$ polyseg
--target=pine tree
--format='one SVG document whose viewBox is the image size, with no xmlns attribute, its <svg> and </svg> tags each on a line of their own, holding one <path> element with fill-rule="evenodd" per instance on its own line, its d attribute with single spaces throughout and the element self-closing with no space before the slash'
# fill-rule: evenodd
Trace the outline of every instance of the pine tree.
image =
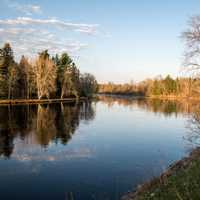
<svg viewBox="0 0 200 200">
<path fill-rule="evenodd" d="M 19 65 L 19 77 L 20 75 L 19 81 L 20 97 L 23 98 L 27 98 L 28 96 L 28 68 L 30 67 L 27 59 L 23 56 L 22 55 Z"/>
<path fill-rule="evenodd" d="M 14 59 L 13 52 L 11 48 L 9 43 L 6 43 L 2 49 L 0 49 L 0 98 L 10 98 L 9 89 L 10 88 L 9 83 L 9 70 L 10 72 L 14 64 Z"/>
</svg>

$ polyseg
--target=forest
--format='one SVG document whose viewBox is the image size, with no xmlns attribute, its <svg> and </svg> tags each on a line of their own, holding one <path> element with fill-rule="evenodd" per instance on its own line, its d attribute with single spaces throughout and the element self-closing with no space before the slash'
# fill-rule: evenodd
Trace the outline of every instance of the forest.
<svg viewBox="0 0 200 200">
<path fill-rule="evenodd" d="M 164 78 L 160 76 L 154 79 L 147 79 L 138 83 L 134 83 L 118 84 L 111 83 L 105 84 L 99 84 L 99 93 L 110 94 L 128 95 L 143 96 L 169 96 L 190 97 L 199 97 L 200 95 L 200 79 L 198 78 L 186 78 L 182 77 L 174 79 L 169 75 L 168 75 Z"/>
<path fill-rule="evenodd" d="M 92 74 L 86 73 L 81 73 L 72 59 L 66 52 L 61 55 L 50 56 L 47 49 L 39 54 L 35 59 L 29 59 L 24 56 L 22 56 L 18 64 L 14 58 L 14 54 L 10 44 L 6 43 L 0 50 L 0 99 L 45 99 L 56 98 L 61 99 L 69 97 L 90 97 L 97 92 L 98 86 L 97 82 L 95 78 Z"/>
</svg>

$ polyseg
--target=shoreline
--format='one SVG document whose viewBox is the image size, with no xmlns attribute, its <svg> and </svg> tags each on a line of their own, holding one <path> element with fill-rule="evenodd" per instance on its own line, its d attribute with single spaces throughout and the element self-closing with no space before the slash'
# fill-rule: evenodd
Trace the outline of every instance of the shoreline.
<svg viewBox="0 0 200 200">
<path fill-rule="evenodd" d="M 144 98 L 154 99 L 158 99 L 169 100 L 194 100 L 199 101 L 200 99 L 200 97 L 194 97 L 190 96 L 192 97 L 182 96 L 148 96 Z"/>
<path fill-rule="evenodd" d="M 89 99 L 88 97 L 79 97 L 81 98 L 76 99 L 78 98 L 72 98 L 56 99 L 14 99 L 6 100 L 8 99 L 2 100 L 4 99 L 0 100 L 0 105 L 9 105 L 26 104 L 42 104 L 57 103 L 68 102 L 85 101 Z"/>
<path fill-rule="evenodd" d="M 122 94 L 117 94 L 101 93 L 97 94 L 101 96 L 105 96 L 103 95 L 107 96 L 120 97 L 124 98 L 122 97 L 127 98 L 127 97 L 130 98 L 137 98 L 152 99 L 170 100 L 189 100 L 187 101 L 191 100 L 200 101 L 200 97 L 196 97 L 192 96 L 190 97 L 186 96 L 182 96 L 170 95 L 166 96 L 162 95 L 158 96 L 154 95 L 148 96 L 138 95 Z"/>
<path fill-rule="evenodd" d="M 126 194 L 122 196 L 121 200 L 137 200 L 156 199 L 156 200 L 163 196 L 164 197 L 160 199 L 165 199 L 165 193 L 169 193 L 169 189 L 171 186 L 171 180 L 169 179 L 177 180 L 181 180 L 183 179 L 181 175 L 179 174 L 183 173 L 188 174 L 185 172 L 188 172 L 194 166 L 192 165 L 197 165 L 197 167 L 199 167 L 198 165 L 200 161 L 200 147 L 197 147 L 191 151 L 188 156 L 184 157 L 181 159 L 173 163 L 159 176 L 151 179 L 137 186 L 136 190 L 131 191 Z M 178 188 L 175 187 L 174 183 L 175 191 L 176 193 L 177 191 L 177 199 L 183 199 L 179 196 L 183 195 L 178 193 Z M 193 176 L 192 178 L 198 178 Z"/>
</svg>

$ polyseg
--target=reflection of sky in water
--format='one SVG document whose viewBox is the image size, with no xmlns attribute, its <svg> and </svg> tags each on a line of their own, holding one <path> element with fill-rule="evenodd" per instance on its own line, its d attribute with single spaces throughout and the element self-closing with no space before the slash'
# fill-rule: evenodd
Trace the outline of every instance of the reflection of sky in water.
<svg viewBox="0 0 200 200">
<path fill-rule="evenodd" d="M 66 107 L 64 112 L 56 113 L 53 107 L 50 113 L 48 108 L 40 108 L 40 119 L 43 120 L 41 116 L 48 116 L 54 124 L 49 130 L 47 135 L 42 135 L 44 130 L 48 130 L 48 127 L 43 126 L 43 123 L 39 123 L 40 127 L 36 129 L 35 122 L 31 123 L 30 129 L 25 132 L 23 138 L 18 133 L 14 138 L 14 144 L 12 152 L 9 159 L 0 159 L 0 179 L 1 177 L 0 191 L 2 198 L 7 199 L 17 198 L 20 199 L 62 199 L 66 198 L 66 193 L 73 192 L 75 199 L 118 199 L 125 192 L 153 176 L 157 175 L 172 162 L 182 157 L 187 151 L 186 141 L 183 138 L 187 131 L 186 127 L 187 111 L 183 109 L 184 105 L 178 105 L 178 109 L 174 104 L 165 105 L 161 104 L 155 105 L 135 101 L 131 102 L 117 102 L 113 100 L 105 100 L 95 103 L 86 109 L 70 107 Z M 70 130 L 70 140 L 67 134 L 63 136 L 61 130 Z M 73 129 L 73 124 L 78 124 L 77 128 Z M 64 145 L 62 141 L 67 137 L 67 141 Z M 95 108 L 96 114 L 94 119 L 94 110 Z M 45 140 L 45 146 L 41 144 Z M 46 140 L 45 136 L 51 138 Z M 50 131 L 55 130 L 56 134 Z"/>
<path fill-rule="evenodd" d="M 86 147 L 82 146 L 74 148 L 67 148 L 63 145 L 58 143 L 59 144 L 51 143 L 49 144 L 48 148 L 43 148 L 40 146 L 35 144 L 29 146 L 29 144 L 24 145 L 20 140 L 16 140 L 15 143 L 15 149 L 11 157 L 13 159 L 20 161 L 61 161 L 67 159 L 71 159 L 88 158 L 92 157 L 92 153 L 90 149 Z"/>
</svg>

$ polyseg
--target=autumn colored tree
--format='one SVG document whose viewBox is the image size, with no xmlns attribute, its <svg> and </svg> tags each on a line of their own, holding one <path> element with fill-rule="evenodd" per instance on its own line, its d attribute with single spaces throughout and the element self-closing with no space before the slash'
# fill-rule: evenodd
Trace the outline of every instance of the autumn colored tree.
<svg viewBox="0 0 200 200">
<path fill-rule="evenodd" d="M 43 98 L 47 98 L 49 99 L 51 95 L 55 93 L 56 89 L 56 69 L 55 65 L 53 61 L 50 57 L 47 50 L 46 50 L 41 53 L 40 53 L 38 58 L 36 61 L 36 78 L 38 97 L 39 99 Z"/>
</svg>

